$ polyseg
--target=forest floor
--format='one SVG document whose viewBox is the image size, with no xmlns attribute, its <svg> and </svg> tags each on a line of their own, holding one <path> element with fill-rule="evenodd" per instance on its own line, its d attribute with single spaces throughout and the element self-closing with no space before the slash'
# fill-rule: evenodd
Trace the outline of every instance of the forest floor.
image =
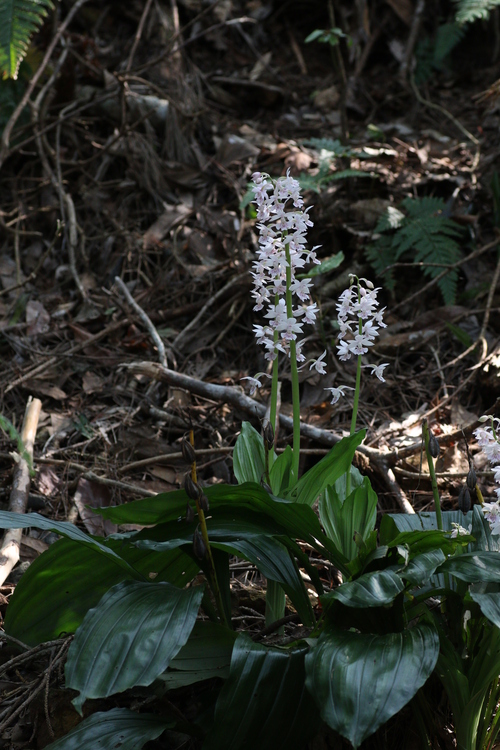
<svg viewBox="0 0 500 750">
<path fill-rule="evenodd" d="M 303 41 L 312 31 L 329 27 L 327 3 L 228 0 L 208 6 L 196 0 L 174 3 L 166 11 L 159 2 L 118 4 L 83 4 L 36 90 L 36 105 L 22 116 L 11 136 L 0 179 L 0 284 L 1 412 L 20 430 L 29 396 L 42 400 L 34 451 L 35 471 L 27 508 L 59 520 L 71 520 L 95 535 L 115 531 L 86 509 L 178 489 L 187 470 L 179 444 L 191 429 L 202 458 L 198 473 L 203 483 L 233 482 L 231 451 L 245 418 L 260 426 L 252 411 L 206 393 L 190 381 L 154 380 L 146 363 L 159 363 L 200 383 L 225 386 L 250 394 L 244 378 L 267 369 L 251 328 L 262 321 L 252 307 L 250 270 L 258 240 L 249 193 L 250 177 L 256 169 L 277 177 L 289 171 L 300 180 L 313 223 L 308 246 L 319 245 L 324 272 L 315 277 L 313 296 L 321 311 L 319 324 L 308 332 L 308 357 L 327 351 L 328 374 L 301 373 L 301 419 L 318 430 L 304 435 L 303 469 L 327 451 L 332 437 L 349 433 L 352 403 L 346 398 L 331 405 L 325 387 L 354 384 L 356 370 L 336 358 L 336 302 L 353 272 L 377 285 L 388 325 L 371 353 L 373 362 L 388 362 L 385 384 L 369 376 L 362 383 L 358 427 L 368 428 L 366 446 L 402 455 L 391 469 L 360 454 L 359 463 L 379 495 L 379 513 L 432 508 L 432 494 L 418 448 L 424 418 L 442 445 L 437 469 L 443 509 L 454 509 L 468 469 L 467 443 L 474 454 L 472 431 L 482 413 L 500 413 L 500 298 L 499 271 L 500 183 L 496 170 L 500 146 L 500 69 L 492 27 L 475 24 L 453 52 L 447 70 L 430 69 L 417 88 L 413 74 L 402 74 L 397 50 L 404 52 L 411 26 L 401 3 L 374 3 L 374 16 L 357 25 L 349 2 L 344 3 L 354 45 L 342 47 L 348 82 L 346 101 L 348 138 L 342 128 L 342 89 L 329 44 Z M 411 230 L 433 249 L 424 260 L 416 239 L 384 268 L 375 228 L 389 207 L 396 217 L 420 210 Z M 55 535 L 32 532 L 23 536 L 20 563 L 0 588 L 0 605 L 3 613 L 25 567 L 49 546 Z M 12 441 L 4 435 L 0 463 L 0 509 L 8 509 L 13 474 Z M 18 740 L 9 725 L 0 747 L 44 747 L 50 736 L 26 744 L 26 726 L 18 726 Z M 58 22 L 56 18 L 36 37 L 39 53 L 30 55 L 30 65 L 38 65 Z M 20 96 L 31 78 L 24 66 L 18 82 L 1 83 L 0 95 Z M 485 497 L 493 490 L 491 474 L 479 462 L 476 466 Z M 280 413 L 291 415 L 289 379 L 285 371 Z M 453 223 L 454 237 L 430 229 L 435 218 Z M 284 448 L 292 432 L 282 425 L 278 445 Z M 265 386 L 253 398 L 265 404 L 269 393 Z M 133 307 L 116 277 L 122 280 L 137 305 Z M 424 19 L 423 30 L 432 31 L 433 19 Z"/>
</svg>

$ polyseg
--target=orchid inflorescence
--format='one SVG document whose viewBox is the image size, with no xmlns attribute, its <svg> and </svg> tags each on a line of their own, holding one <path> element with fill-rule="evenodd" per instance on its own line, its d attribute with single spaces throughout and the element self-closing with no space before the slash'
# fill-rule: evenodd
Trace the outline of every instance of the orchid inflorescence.
<svg viewBox="0 0 500 750">
<path fill-rule="evenodd" d="M 316 247 L 309 251 L 306 247 L 306 230 L 313 224 L 308 215 L 308 209 L 304 210 L 298 181 L 288 175 L 272 183 L 268 175 L 256 172 L 252 177 L 255 186 L 254 190 L 259 232 L 259 249 L 253 267 L 254 288 L 252 295 L 256 301 L 254 311 L 266 309 L 264 317 L 270 321 L 267 325 L 254 325 L 257 341 L 265 346 L 267 359 L 274 360 L 279 352 L 290 354 L 290 341 L 297 339 L 297 334 L 302 333 L 304 323 L 313 324 L 318 310 L 316 303 L 312 302 L 310 294 L 311 278 L 296 279 L 296 272 L 310 262 L 320 264 L 315 252 Z M 288 307 L 286 298 L 287 287 L 300 302 Z M 296 346 L 297 361 L 304 361 L 305 357 L 301 352 L 301 341 Z M 290 200 L 296 210 L 287 210 L 287 204 Z"/>
<path fill-rule="evenodd" d="M 484 423 L 490 420 L 490 425 L 477 428 L 473 433 L 482 451 L 493 468 L 495 482 L 500 485 L 500 441 L 499 437 L 500 423 L 500 419 L 487 414 L 479 419 Z M 490 526 L 492 535 L 500 535 L 500 487 L 496 488 L 497 501 L 489 503 L 484 502 L 482 506 L 483 513 Z"/>
<path fill-rule="evenodd" d="M 298 339 L 298 334 L 302 334 L 304 324 L 314 324 L 318 310 L 317 304 L 312 301 L 310 289 L 313 279 L 306 277 L 298 279 L 295 273 L 310 263 L 320 264 L 316 256 L 317 245 L 309 251 L 306 246 L 306 231 L 313 225 L 300 193 L 300 184 L 288 174 L 274 181 L 265 173 L 256 172 L 252 175 L 259 233 L 257 257 L 253 264 L 254 287 L 252 294 L 255 300 L 254 311 L 265 310 L 264 316 L 269 321 L 264 325 L 253 325 L 257 342 L 265 346 L 267 360 L 274 361 L 280 352 L 286 354 L 321 374 L 326 372 L 326 349 L 319 358 L 307 361 L 302 351 L 303 341 Z M 383 318 L 384 309 L 378 310 L 377 291 L 370 281 L 351 275 L 351 285 L 341 295 L 337 304 L 340 342 L 337 348 L 341 360 L 346 361 L 353 355 L 359 357 L 369 351 L 381 327 L 386 327 Z M 324 389 L 330 391 L 333 404 L 348 390 L 356 390 L 349 386 L 341 385 Z M 384 383 L 383 371 L 388 364 L 364 365 Z M 242 378 L 249 380 L 253 391 L 261 385 L 261 379 L 266 373 L 259 373 L 254 377 Z"/>
</svg>

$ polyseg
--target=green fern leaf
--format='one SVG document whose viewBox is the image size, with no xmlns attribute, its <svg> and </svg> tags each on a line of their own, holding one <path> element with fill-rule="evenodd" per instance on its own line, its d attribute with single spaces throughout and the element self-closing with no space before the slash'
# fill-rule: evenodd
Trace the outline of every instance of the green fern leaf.
<svg viewBox="0 0 500 750">
<path fill-rule="evenodd" d="M 392 244 L 392 237 L 388 235 L 383 235 L 365 250 L 365 256 L 374 269 L 377 275 L 384 277 L 384 286 L 390 291 L 394 291 L 395 287 L 395 279 L 393 270 L 389 268 L 395 261 L 395 253 Z"/>
<path fill-rule="evenodd" d="M 456 22 L 442 24 L 438 27 L 435 39 L 433 58 L 433 63 L 434 67 L 440 70 L 444 67 L 445 60 L 465 35 L 464 27 Z"/>
<path fill-rule="evenodd" d="M 430 197 L 419 199 L 406 198 L 401 205 L 406 211 L 406 215 L 391 206 L 377 224 L 376 231 L 380 236 L 366 252 L 367 257 L 377 273 L 383 273 L 384 269 L 401 259 L 410 256 L 413 261 L 423 264 L 423 273 L 431 278 L 435 278 L 442 273 L 443 269 L 456 263 L 462 255 L 457 241 L 463 234 L 462 228 L 443 214 L 446 204 L 442 199 Z M 456 295 L 458 276 L 457 269 L 453 269 L 442 278 L 437 283 L 446 304 L 454 304 Z"/>
<path fill-rule="evenodd" d="M 454 0 L 457 6 L 457 9 L 455 18 L 457 22 L 463 24 L 472 22 L 478 19 L 488 19 L 490 11 L 499 6 L 500 6 L 500 0 Z"/>
<path fill-rule="evenodd" d="M 3 78 L 17 78 L 20 63 L 27 53 L 31 37 L 41 25 L 49 10 L 55 8 L 51 0 L 0 0 L 0 68 Z"/>
</svg>

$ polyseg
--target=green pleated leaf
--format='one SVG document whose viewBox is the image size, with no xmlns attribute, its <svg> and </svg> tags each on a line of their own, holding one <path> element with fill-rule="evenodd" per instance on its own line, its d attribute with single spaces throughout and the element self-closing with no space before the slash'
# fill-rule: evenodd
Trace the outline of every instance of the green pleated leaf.
<svg viewBox="0 0 500 750">
<path fill-rule="evenodd" d="M 229 675 L 229 670 L 234 643 L 237 636 L 235 632 L 217 623 L 205 621 L 197 621 L 187 642 L 171 661 L 168 670 L 158 677 L 169 689 L 181 687 L 215 677 L 226 679 Z"/>
<path fill-rule="evenodd" d="M 262 437 L 249 422 L 243 422 L 241 432 L 237 439 L 233 452 L 233 470 L 239 485 L 248 482 L 254 482 L 259 484 L 264 473 L 265 469 L 265 453 L 263 439 Z"/>
<path fill-rule="evenodd" d="M 232 513 L 224 512 L 215 513 L 207 520 L 207 528 L 211 545 L 215 548 L 243 558 L 253 563 L 266 578 L 280 583 L 296 608 L 304 623 L 310 625 L 315 623 L 311 604 L 301 575 L 296 564 L 285 547 L 274 536 L 282 536 L 285 532 L 274 520 L 262 514 L 253 514 L 235 509 Z M 175 522 L 170 524 L 162 524 L 153 529 L 143 529 L 134 543 L 140 548 L 160 551 L 181 545 L 187 545 L 191 548 L 194 528 L 192 524 Z M 173 535 L 177 535 L 177 539 L 167 539 Z"/>
<path fill-rule="evenodd" d="M 68 539 L 61 539 L 52 545 L 30 565 L 17 585 L 8 607 L 5 620 L 5 628 L 7 633 L 30 645 L 34 645 L 57 638 L 63 633 L 73 633 L 81 623 L 88 610 L 95 607 L 105 592 L 117 583 L 127 579 L 165 581 L 182 588 L 199 572 L 199 565 L 181 550 L 160 553 L 141 549 L 108 538 L 104 544 L 122 556 L 132 568 L 126 570 L 111 557 L 106 557 L 94 549 L 74 542 Z M 135 575 L 131 576 L 130 569 L 135 570 Z"/>
<path fill-rule="evenodd" d="M 412 514 L 385 514 L 382 518 L 380 530 L 380 540 L 382 544 L 388 544 L 393 541 L 399 532 L 405 532 L 429 530 L 438 530 L 436 515 L 435 513 L 422 513 Z M 451 532 L 453 528 L 452 524 L 458 524 L 467 529 L 472 522 L 473 514 L 471 510 L 465 515 L 460 511 L 443 511 L 442 515 L 443 527 L 444 531 Z"/>
<path fill-rule="evenodd" d="M 303 540 L 328 557 L 344 575 L 349 575 L 348 561 L 336 548 L 323 532 L 318 518 L 310 507 L 293 501 L 272 497 L 259 485 L 252 482 L 248 482 L 242 485 L 216 485 L 206 488 L 205 492 L 210 502 L 210 515 L 215 519 L 221 510 L 231 511 L 237 519 L 237 512 L 245 512 L 248 523 L 254 514 L 262 514 L 278 524 L 282 532 L 293 539 Z M 98 510 L 101 515 L 118 524 L 131 523 L 151 526 L 162 522 L 177 521 L 184 517 L 187 497 L 184 491 L 176 491 L 136 501 L 112 508 L 102 508 Z"/>
<path fill-rule="evenodd" d="M 290 445 L 287 445 L 283 453 L 279 454 L 276 458 L 270 469 L 270 482 L 273 494 L 279 497 L 285 497 L 290 483 L 290 475 L 293 459 L 293 452 Z"/>
<path fill-rule="evenodd" d="M 406 567 L 399 571 L 399 575 L 404 578 L 412 584 L 418 586 L 422 586 L 427 583 L 438 567 L 447 559 L 441 549 L 437 549 L 418 555 L 412 559 Z"/>
<path fill-rule="evenodd" d="M 318 713 L 312 698 L 305 688 L 304 657 L 308 648 L 282 649 L 270 648 L 253 642 L 245 635 L 240 635 L 234 645 L 229 677 L 220 694 L 216 705 L 214 724 L 206 739 L 203 750 L 247 750 L 251 749 L 266 750 L 303 750 L 308 740 L 318 728 Z"/>
<path fill-rule="evenodd" d="M 449 558 L 439 567 L 438 573 L 449 573 L 458 578 L 469 583 L 482 582 L 500 582 L 500 556 L 497 552 L 480 551 L 474 552 L 466 553 Z"/>
<path fill-rule="evenodd" d="M 357 447 L 362 443 L 366 433 L 364 429 L 354 435 L 341 439 L 315 466 L 310 469 L 299 479 L 290 496 L 298 503 L 312 506 L 320 494 L 324 491 L 327 486 L 332 485 L 344 474 L 349 470 Z"/>
<path fill-rule="evenodd" d="M 404 589 L 404 583 L 398 575 L 390 570 L 382 570 L 364 574 L 354 581 L 345 583 L 324 595 L 321 599 L 327 602 L 336 600 L 349 607 L 359 608 L 368 607 L 377 607 L 390 604 Z"/>
<path fill-rule="evenodd" d="M 471 589 L 470 593 L 471 597 L 479 606 L 484 616 L 500 629 L 500 592 L 484 593 L 475 592 Z"/>
<path fill-rule="evenodd" d="M 4 511 L 0 511 L 0 528 L 7 529 L 29 528 L 32 527 L 44 530 L 49 530 L 91 548 L 105 556 L 113 558 L 115 562 L 134 575 L 134 571 L 130 569 L 128 563 L 109 547 L 90 536 L 71 523 L 67 522 L 59 522 L 44 517 L 36 513 L 21 514 Z"/>
<path fill-rule="evenodd" d="M 372 635 L 346 631 L 326 630 L 306 657 L 307 687 L 318 703 L 324 721 L 348 740 L 356 748 L 368 737 L 409 702 L 432 673 L 439 654 L 439 639 L 435 630 L 426 624 L 419 624 L 415 628 L 403 632 L 384 635 Z"/>
<path fill-rule="evenodd" d="M 351 561 L 358 555 L 358 547 L 355 540 L 356 533 L 365 542 L 375 527 L 378 497 L 371 487 L 370 480 L 366 476 L 343 503 L 341 498 L 334 487 L 327 487 L 321 495 L 319 501 L 319 510 L 322 523 L 328 536 L 335 544 L 338 550 Z"/>
<path fill-rule="evenodd" d="M 79 713 L 83 704 L 88 698 L 103 698 L 136 686 L 149 686 L 168 666 L 170 661 L 179 651 L 186 642 L 194 625 L 203 594 L 203 586 L 182 590 L 165 583 L 122 582 L 114 587 L 102 597 L 98 605 L 87 613 L 70 647 L 66 667 L 66 686 L 78 691 L 80 695 L 72 701 Z"/>
<path fill-rule="evenodd" d="M 302 620 L 303 624 L 311 626 L 315 623 L 312 607 L 302 577 L 296 564 L 287 551 L 285 547 L 271 537 L 259 536 L 261 537 L 246 538 L 225 542 L 214 542 L 213 546 L 241 557 L 253 563 L 266 578 L 281 584 L 285 592 L 290 598 Z"/>
<path fill-rule="evenodd" d="M 172 727 L 174 722 L 168 722 L 153 714 L 139 714 L 124 708 L 114 708 L 109 711 L 95 713 L 81 723 L 62 738 L 47 746 L 45 750 L 81 750 L 85 747 L 89 750 L 140 750 L 146 742 L 153 740 L 160 736 L 165 729 Z"/>
</svg>

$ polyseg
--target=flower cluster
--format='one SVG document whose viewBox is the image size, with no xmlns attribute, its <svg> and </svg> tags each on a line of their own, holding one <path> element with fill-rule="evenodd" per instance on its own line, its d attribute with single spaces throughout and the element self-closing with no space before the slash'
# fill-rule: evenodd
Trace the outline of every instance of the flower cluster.
<svg viewBox="0 0 500 750">
<path fill-rule="evenodd" d="M 351 275 L 352 280 L 350 287 L 341 293 L 336 307 L 338 311 L 339 337 L 339 342 L 337 349 L 340 361 L 348 361 L 353 355 L 358 357 L 367 353 L 379 334 L 379 329 L 387 326 L 383 321 L 383 315 L 385 308 L 377 310 L 379 303 L 377 299 L 379 288 L 375 288 L 371 281 Z M 388 363 L 377 365 L 367 364 L 361 366 L 371 368 L 371 374 L 375 374 L 381 382 L 385 382 L 383 373 Z M 328 388 L 332 395 L 332 403 L 336 403 L 343 394 L 347 386 L 341 386 L 337 388 Z"/>
<path fill-rule="evenodd" d="M 477 428 L 473 433 L 482 451 L 493 468 L 495 482 L 500 485 L 500 441 L 498 436 L 498 432 L 500 427 L 500 419 L 492 416 L 485 416 L 480 418 L 480 422 L 490 421 L 490 426 L 485 426 Z M 485 502 L 482 507 L 483 513 L 490 526 L 492 534 L 496 535 L 500 535 L 500 487 L 496 488 L 497 501 L 489 503 Z"/>
<path fill-rule="evenodd" d="M 303 204 L 299 183 L 288 174 L 274 182 L 265 174 L 257 172 L 252 174 L 259 232 L 259 248 L 253 266 L 254 289 L 252 293 L 256 303 L 253 310 L 265 310 L 264 316 L 269 322 L 265 325 L 253 325 L 257 342 L 265 346 L 267 360 L 274 360 L 279 352 L 290 354 L 290 341 L 296 341 L 296 357 L 299 362 L 306 360 L 301 351 L 302 343 L 296 337 L 303 332 L 303 324 L 314 324 L 318 310 L 316 304 L 311 301 L 310 290 L 311 278 L 296 279 L 296 272 L 310 262 L 319 263 L 315 253 L 316 247 L 309 251 L 306 247 L 306 232 L 313 224 L 308 215 L 308 209 L 302 210 Z M 291 293 L 292 305 L 286 302 L 287 289 Z M 324 363 L 318 360 L 318 372 L 324 371 Z"/>
<path fill-rule="evenodd" d="M 340 332 L 338 337 L 341 343 L 337 346 L 339 358 L 343 361 L 350 359 L 352 355 L 358 356 L 368 352 L 379 332 L 379 327 L 387 327 L 383 320 L 384 309 L 377 311 L 378 304 L 377 295 L 379 288 L 375 288 L 370 280 L 353 278 L 358 282 L 353 284 L 340 295 L 337 305 Z M 380 380 L 384 382 L 382 374 L 387 364 L 377 366 L 367 365 Z M 363 281 L 366 286 L 362 286 Z"/>
</svg>

